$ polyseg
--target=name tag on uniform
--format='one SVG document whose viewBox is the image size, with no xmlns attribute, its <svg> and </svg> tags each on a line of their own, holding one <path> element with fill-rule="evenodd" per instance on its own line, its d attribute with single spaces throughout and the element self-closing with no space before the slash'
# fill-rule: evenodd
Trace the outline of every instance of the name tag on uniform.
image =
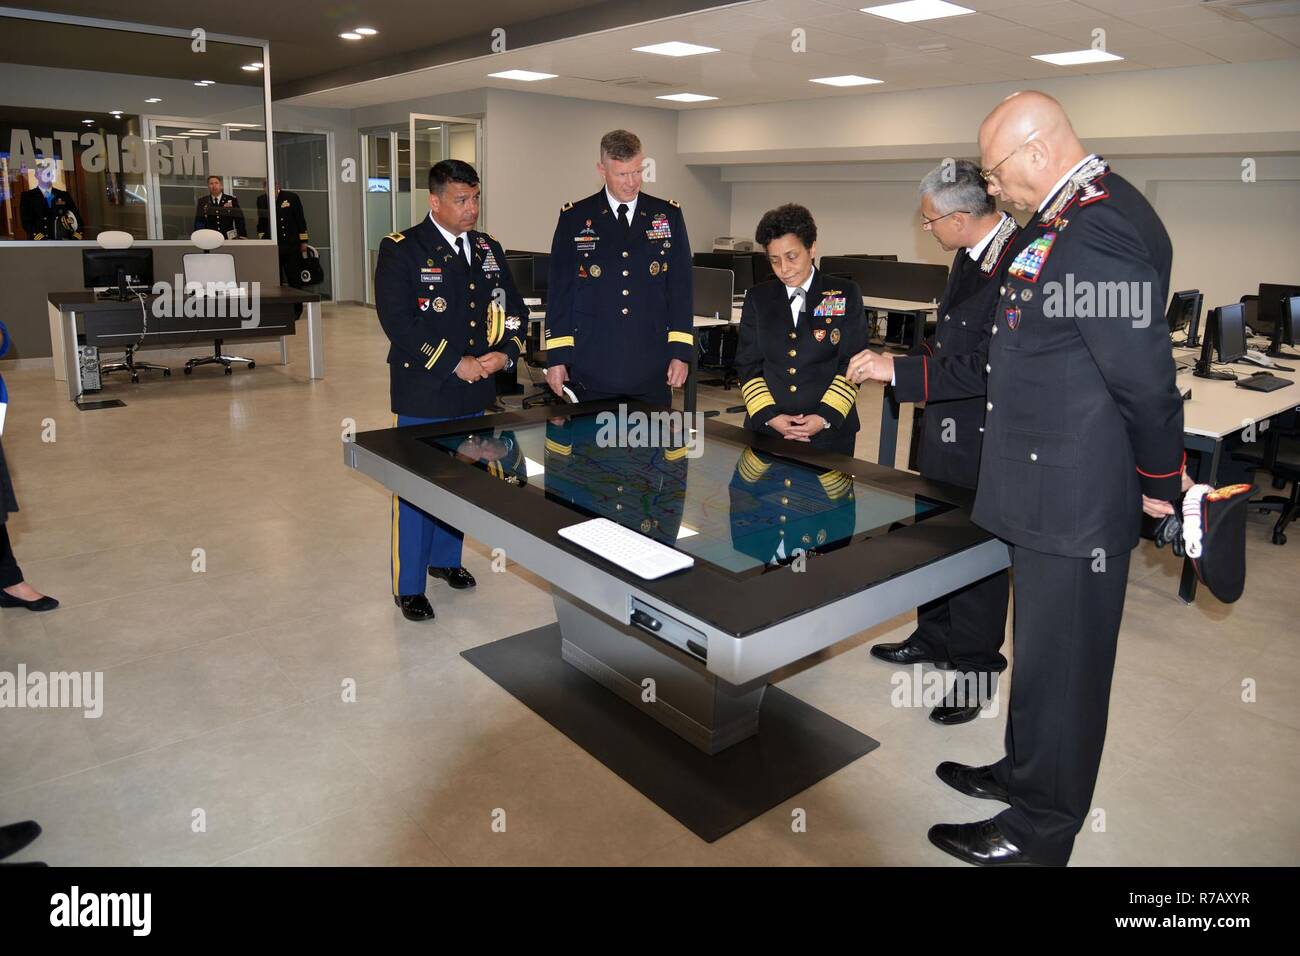
<svg viewBox="0 0 1300 956">
<path fill-rule="evenodd" d="M 422 267 L 420 270 L 420 282 L 424 284 L 429 284 L 438 283 L 443 281 L 443 277 L 441 268 L 431 267 Z"/>
<path fill-rule="evenodd" d="M 846 297 L 830 294 L 826 294 L 811 314 L 818 317 L 844 316 L 846 307 Z"/>
<path fill-rule="evenodd" d="M 1036 238 L 1018 254 L 1008 270 L 1009 275 L 1032 282 L 1037 282 L 1057 235 L 1057 232 L 1048 232 Z"/>
<path fill-rule="evenodd" d="M 662 240 L 671 238 L 671 231 L 667 214 L 660 213 L 655 215 L 652 221 L 651 227 L 646 233 L 647 238 L 652 241 Z"/>
</svg>

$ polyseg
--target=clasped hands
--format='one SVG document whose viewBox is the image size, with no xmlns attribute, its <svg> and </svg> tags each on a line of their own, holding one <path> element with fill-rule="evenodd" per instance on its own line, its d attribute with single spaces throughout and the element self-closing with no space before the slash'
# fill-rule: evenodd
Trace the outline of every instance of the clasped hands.
<svg viewBox="0 0 1300 956">
<path fill-rule="evenodd" d="M 464 355 L 454 371 L 457 376 L 467 382 L 474 382 L 492 375 L 504 368 L 508 357 L 502 352 L 491 352 L 479 357 Z"/>
<path fill-rule="evenodd" d="M 786 439 L 809 442 L 811 437 L 828 427 L 829 423 L 820 415 L 813 413 L 795 415 L 785 414 L 777 415 L 766 423 Z"/>
</svg>

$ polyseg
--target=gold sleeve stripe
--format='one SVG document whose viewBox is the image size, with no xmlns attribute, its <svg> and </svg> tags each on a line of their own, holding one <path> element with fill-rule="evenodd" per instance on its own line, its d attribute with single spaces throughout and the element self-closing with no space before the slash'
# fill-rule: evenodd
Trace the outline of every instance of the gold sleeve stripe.
<svg viewBox="0 0 1300 956">
<path fill-rule="evenodd" d="M 434 351 L 425 366 L 426 369 L 431 369 L 444 351 L 447 344 L 447 340 L 443 339 Z"/>
<path fill-rule="evenodd" d="M 571 335 L 567 336 L 560 336 L 547 339 L 544 347 L 548 349 L 552 348 L 574 347 L 575 343 L 575 337 Z"/>
<path fill-rule="evenodd" d="M 668 332 L 668 343 L 678 343 L 688 345 L 692 345 L 694 341 L 692 333 L 673 331 Z"/>
<path fill-rule="evenodd" d="M 545 446 L 546 450 L 555 454 L 566 456 L 570 455 L 572 451 L 572 444 L 563 444 L 549 437 L 545 441 Z"/>
<path fill-rule="evenodd" d="M 844 394 L 855 402 L 858 392 L 858 386 L 850 382 L 843 375 L 836 375 L 831 382 L 831 387 L 837 388 Z"/>
<path fill-rule="evenodd" d="M 766 472 L 770 465 L 759 458 L 751 449 L 746 448 L 742 454 L 738 467 L 739 473 L 743 480 L 751 484 L 759 480 Z"/>
<path fill-rule="evenodd" d="M 822 401 L 828 405 L 842 416 L 847 416 L 852 407 L 853 403 L 849 401 L 832 387 L 824 395 Z"/>
<path fill-rule="evenodd" d="M 852 487 L 852 480 L 846 474 L 836 471 L 830 471 L 819 476 L 819 480 L 829 497 L 836 499 L 844 496 Z"/>
<path fill-rule="evenodd" d="M 742 386 L 742 392 L 748 413 L 752 416 L 766 408 L 776 404 L 765 382 L 761 379 L 754 379 Z"/>
<path fill-rule="evenodd" d="M 520 353 L 522 354 L 526 352 L 526 347 L 524 342 L 517 336 L 512 336 L 511 339 L 517 346 Z"/>
<path fill-rule="evenodd" d="M 681 459 L 688 453 L 689 449 L 683 446 L 679 448 L 673 448 L 665 449 L 664 455 L 667 461 L 676 461 Z"/>
</svg>

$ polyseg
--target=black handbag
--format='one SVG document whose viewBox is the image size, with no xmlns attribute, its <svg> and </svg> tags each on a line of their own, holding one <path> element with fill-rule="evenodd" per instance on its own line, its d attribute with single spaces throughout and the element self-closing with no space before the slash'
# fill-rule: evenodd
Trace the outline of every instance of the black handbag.
<svg viewBox="0 0 1300 956">
<path fill-rule="evenodd" d="M 307 286 L 319 284 L 324 281 L 324 273 L 317 250 L 309 245 L 307 251 L 303 254 L 300 266 L 299 278 L 302 285 Z"/>
</svg>

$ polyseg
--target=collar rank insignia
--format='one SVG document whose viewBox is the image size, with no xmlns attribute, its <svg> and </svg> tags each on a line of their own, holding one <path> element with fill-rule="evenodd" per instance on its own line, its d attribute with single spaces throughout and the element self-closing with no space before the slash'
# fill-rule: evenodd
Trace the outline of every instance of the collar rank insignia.
<svg viewBox="0 0 1300 956">
<path fill-rule="evenodd" d="M 1040 215 L 1040 222 L 1047 223 L 1059 217 L 1082 190 L 1079 204 L 1083 205 L 1105 197 L 1109 194 L 1096 181 L 1109 172 L 1109 164 L 1101 157 L 1094 157 L 1076 171 Z"/>
<path fill-rule="evenodd" d="M 1011 238 L 1016 232 L 1018 227 L 1016 221 L 1008 215 L 1003 221 L 985 251 L 979 270 L 986 275 L 991 275 L 999 262 Z"/>
</svg>

